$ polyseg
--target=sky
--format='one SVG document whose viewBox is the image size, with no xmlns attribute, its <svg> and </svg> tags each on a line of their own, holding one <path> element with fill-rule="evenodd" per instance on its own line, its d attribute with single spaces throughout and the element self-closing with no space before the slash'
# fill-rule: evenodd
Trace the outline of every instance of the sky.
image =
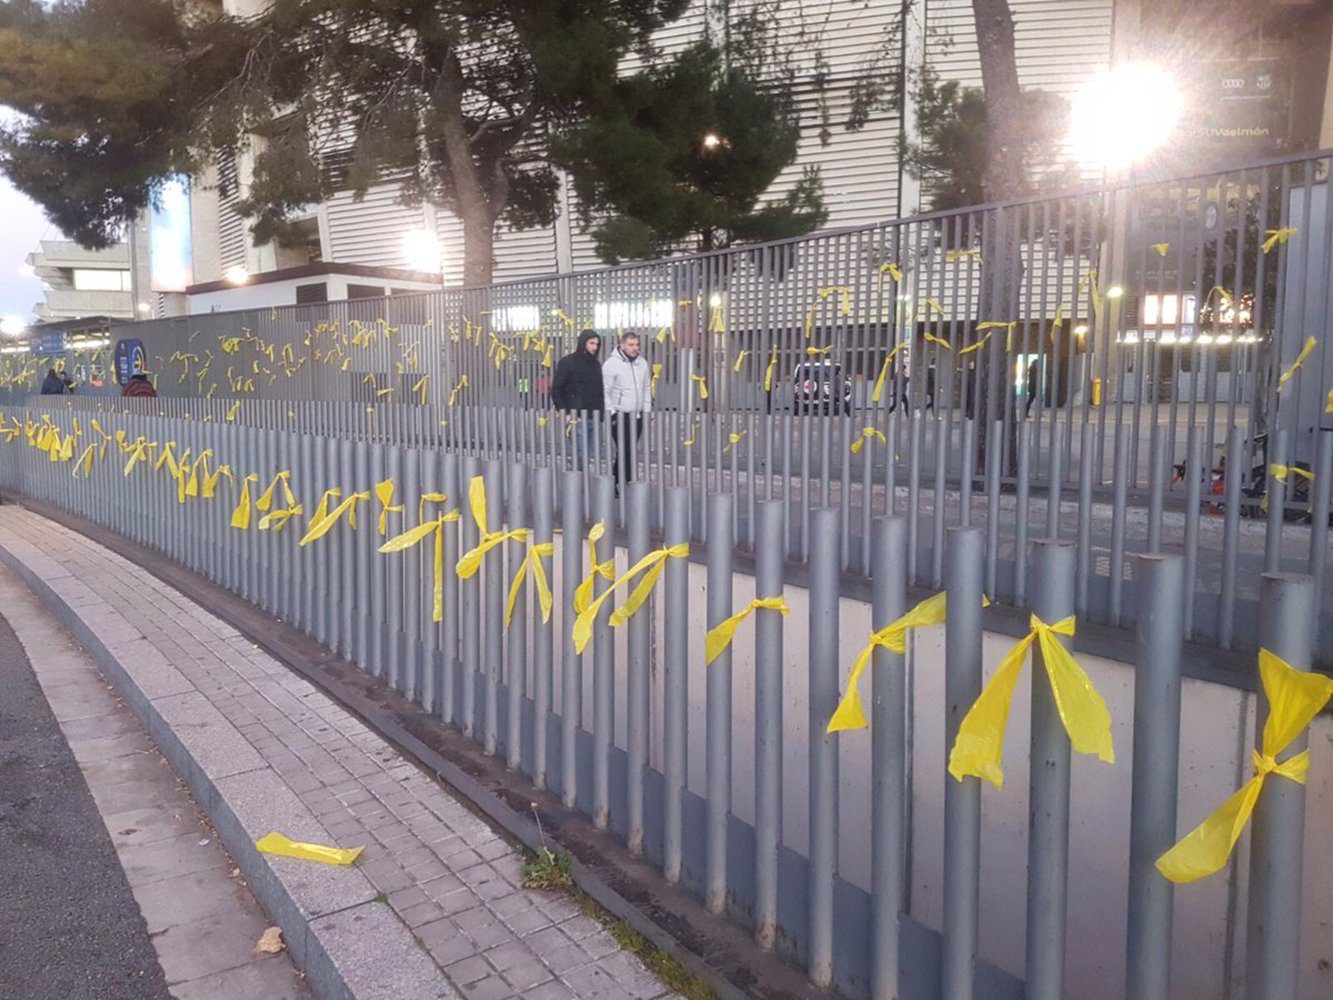
<svg viewBox="0 0 1333 1000">
<path fill-rule="evenodd" d="M 0 176 L 0 317 L 15 316 L 28 320 L 32 319 L 32 306 L 42 298 L 42 287 L 39 279 L 21 274 L 27 254 L 37 249 L 40 239 L 59 237 L 59 232 L 47 222 L 39 207 L 10 186 L 4 178 Z"/>
</svg>

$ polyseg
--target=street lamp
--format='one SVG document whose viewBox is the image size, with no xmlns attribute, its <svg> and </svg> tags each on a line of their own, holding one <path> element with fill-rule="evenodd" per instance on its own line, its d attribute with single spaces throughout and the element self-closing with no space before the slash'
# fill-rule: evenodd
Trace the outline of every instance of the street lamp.
<svg viewBox="0 0 1333 1000">
<path fill-rule="evenodd" d="M 1162 67 L 1150 64 L 1133 63 L 1116 66 L 1088 81 L 1072 101 L 1068 141 L 1074 156 L 1082 163 L 1112 170 L 1124 169 L 1152 154 L 1168 140 L 1180 117 L 1183 101 L 1181 88 L 1172 75 Z"/>
</svg>

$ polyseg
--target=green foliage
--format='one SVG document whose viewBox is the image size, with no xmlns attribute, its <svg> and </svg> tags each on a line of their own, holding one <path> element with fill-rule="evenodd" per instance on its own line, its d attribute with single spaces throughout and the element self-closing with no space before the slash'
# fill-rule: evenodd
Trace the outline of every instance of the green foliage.
<svg viewBox="0 0 1333 1000">
<path fill-rule="evenodd" d="M 560 135 L 554 143 L 555 158 L 570 170 L 585 224 L 593 230 L 601 256 L 609 261 L 657 256 L 691 244 L 702 250 L 799 235 L 821 226 L 827 216 L 817 169 L 808 168 L 786 196 L 763 204 L 759 201 L 780 173 L 797 159 L 800 117 L 781 66 L 764 66 L 771 53 L 759 29 L 747 21 L 745 44 L 733 43 L 731 64 L 707 41 L 690 46 L 674 58 L 623 79 L 613 89 L 610 100 L 586 121 Z"/>
<path fill-rule="evenodd" d="M 921 180 L 931 210 L 942 211 L 983 204 L 986 200 L 984 182 L 992 150 L 998 141 L 1021 146 L 1024 177 L 1016 187 L 1026 194 L 1067 187 L 1076 176 L 1073 166 L 1064 160 L 1059 143 L 1067 128 L 1068 110 L 1065 99 L 1041 90 L 1024 90 L 1023 129 L 1019 135 L 993 138 L 988 134 L 986 97 L 980 88 L 963 87 L 958 81 L 940 81 L 937 71 L 927 68 L 915 82 L 921 138 L 920 144 L 904 143 L 904 162 L 911 175 Z"/>
<path fill-rule="evenodd" d="M 572 860 L 568 854 L 555 852 L 543 845 L 538 850 L 538 854 L 531 860 L 525 861 L 522 868 L 522 885 L 526 888 L 548 891 L 556 891 L 570 888 L 574 884 L 570 868 Z"/>
</svg>

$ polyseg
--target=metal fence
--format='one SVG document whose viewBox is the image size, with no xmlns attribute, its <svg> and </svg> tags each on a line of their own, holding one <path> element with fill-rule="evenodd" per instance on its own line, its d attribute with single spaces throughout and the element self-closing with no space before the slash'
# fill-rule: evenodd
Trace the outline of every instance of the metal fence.
<svg viewBox="0 0 1333 1000">
<path fill-rule="evenodd" d="M 941 528 L 940 579 L 947 598 L 942 689 L 928 652 L 905 640 L 914 521 L 899 514 L 870 522 L 870 606 L 840 599 L 847 509 L 807 502 L 802 511 L 808 565 L 796 580 L 784 556 L 794 514 L 789 499 L 728 490 L 727 471 L 705 464 L 706 491 L 654 477 L 627 483 L 619 499 L 612 478 L 547 462 L 505 461 L 477 453 L 389 442 L 335 429 L 318 403 L 297 412 L 305 432 L 263 426 L 221 413 L 163 415 L 153 400 L 95 409 L 61 399 L 55 408 L 1 407 L 0 486 L 82 516 L 164 553 L 315 637 L 563 799 L 717 911 L 753 928 L 758 940 L 848 996 L 1055 1000 L 1063 996 L 1194 997 L 1205 959 L 1172 942 L 1173 890 L 1152 864 L 1177 838 L 1177 758 L 1203 752 L 1181 740 L 1181 661 L 1188 588 L 1184 558 L 1146 554 L 1133 560 L 1142 606 L 1132 708 L 1118 706 L 1119 755 L 1133 757 L 1125 952 L 1108 965 L 1100 941 L 1114 922 L 1101 901 L 1093 935 L 1066 938 L 1080 870 L 1100 863 L 1073 809 L 1071 738 L 1049 683 L 1055 652 L 1042 645 L 1034 655 L 1030 729 L 1026 853 L 1006 859 L 1004 879 L 1026 870 L 1026 944 L 1020 967 L 1007 973 L 981 946 L 981 927 L 1012 922 L 1013 899 L 987 913 L 982 832 L 998 840 L 994 818 L 983 826 L 981 782 L 932 766 L 920 734 L 939 731 L 951 747 L 983 690 L 983 603 L 994 540 L 982 526 Z M 1249 893 L 1218 918 L 1229 941 L 1246 926 L 1245 962 L 1213 977 L 1245 979 L 1249 995 L 1272 1000 L 1319 996 L 1320 921 L 1300 926 L 1305 785 L 1273 775 L 1260 794 L 1246 881 L 1233 858 L 1230 879 Z M 1260 641 L 1299 672 L 1312 667 L 1317 592 L 1312 577 L 1266 573 L 1259 579 Z M 1080 546 L 1045 538 L 1018 547 L 1026 587 L 1019 607 L 1051 625 L 1078 613 Z M 870 732 L 828 733 L 852 650 L 867 642 Z M 941 849 L 912 816 L 943 798 L 942 896 L 933 909 L 913 872 Z M 748 609 L 732 643 L 707 664 L 701 633 Z M 754 576 L 735 572 L 739 535 L 750 537 Z M 1303 747 L 1304 736 L 1275 749 L 1266 736 L 1255 741 L 1268 760 Z M 1089 667 L 1092 686 L 1110 692 L 1107 669 Z M 1196 897 L 1183 899 L 1176 916 L 1199 914 Z M 1306 904 L 1329 894 L 1307 882 Z M 1180 812 L 1182 830 L 1203 817 Z M 580 619 L 591 646 L 579 646 Z"/>
<path fill-rule="evenodd" d="M 1333 456 L 1333 353 L 1326 348 L 1333 200 L 1326 197 L 1329 154 L 1319 152 L 1196 177 L 1111 186 L 1074 195 L 923 216 L 777 243 L 483 288 L 184 317 L 115 327 L 111 339 L 141 339 L 160 391 L 175 400 L 163 412 L 226 415 L 262 425 L 337 432 L 497 457 L 575 462 L 570 424 L 549 406 L 550 371 L 581 328 L 640 333 L 653 374 L 655 411 L 634 458 L 660 490 L 675 482 L 737 491 L 736 531 L 743 545 L 755 543 L 754 505 L 764 498 L 787 499 L 793 552 L 808 555 L 811 509 L 832 504 L 842 512 L 842 567 L 866 571 L 873 518 L 903 512 L 911 524 L 908 555 L 913 583 L 930 587 L 942 579 L 946 527 L 975 524 L 988 531 L 986 582 L 997 597 L 1022 604 L 1028 589 L 1021 553 L 1034 533 L 1076 540 L 1080 614 L 1112 625 L 1133 626 L 1140 603 L 1133 554 L 1178 551 L 1187 563 L 1187 632 L 1199 642 L 1252 651 L 1259 570 L 1298 569 L 1315 576 L 1326 639 L 1333 609 L 1326 573 Z M 42 358 L 0 357 L 0 379 L 20 398 L 42 369 Z M 108 360 L 104 349 L 68 362 L 90 372 Z"/>
</svg>

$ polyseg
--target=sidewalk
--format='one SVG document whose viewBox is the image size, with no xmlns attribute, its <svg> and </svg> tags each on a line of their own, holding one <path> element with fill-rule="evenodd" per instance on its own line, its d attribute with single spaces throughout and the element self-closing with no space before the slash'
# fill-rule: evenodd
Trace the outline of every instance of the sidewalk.
<svg viewBox="0 0 1333 1000">
<path fill-rule="evenodd" d="M 655 998 L 670 995 L 661 982 L 569 897 L 521 888 L 521 854 L 483 821 L 349 713 L 220 620 L 134 565 L 84 537 L 16 506 L 0 506 L 0 561 L 14 569 L 93 656 L 193 792 L 321 997 L 403 998 Z M 252 842 L 272 829 L 301 840 L 366 848 L 358 864 L 344 868 L 260 854 Z"/>
</svg>

